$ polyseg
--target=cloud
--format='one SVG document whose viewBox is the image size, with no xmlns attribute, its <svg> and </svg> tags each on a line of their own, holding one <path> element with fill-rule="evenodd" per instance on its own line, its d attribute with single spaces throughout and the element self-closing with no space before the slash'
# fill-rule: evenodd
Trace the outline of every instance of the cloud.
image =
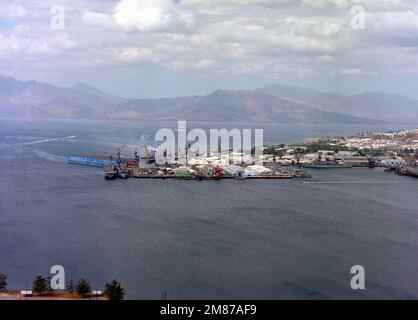
<svg viewBox="0 0 418 320">
<path fill-rule="evenodd" d="M 111 28 L 115 26 L 115 22 L 113 18 L 109 15 L 97 12 L 90 12 L 90 11 L 83 14 L 83 20 L 88 24 L 94 25 L 97 26 L 101 28 Z"/>
<path fill-rule="evenodd" d="M 8 3 L 0 4 L 0 17 L 1 17 L 9 19 L 23 18 L 27 16 L 28 15 L 28 11 L 24 5 L 20 4 L 16 4 L 12 2 L 13 3 Z"/>
<path fill-rule="evenodd" d="M 111 14 L 105 14 L 98 12 L 90 11 L 85 13 L 83 17 L 85 22 L 102 27 L 118 27 L 125 31 L 134 32 L 178 32 L 187 30 L 194 22 L 194 17 L 193 12 L 179 10 L 177 5 L 171 0 L 121 0 L 114 7 Z"/>
<path fill-rule="evenodd" d="M 368 26 L 370 30 L 370 34 L 374 34 L 375 38 L 382 41 L 400 46 L 418 46 L 418 13 L 411 10 L 407 10 L 409 11 L 393 12 L 395 11 L 370 13 L 368 16 Z"/>
<path fill-rule="evenodd" d="M 314 8 L 320 8 L 335 7 L 339 9 L 345 9 L 349 7 L 351 1 L 349 0 L 302 0 L 302 3 L 306 5 L 310 6 Z"/>
<path fill-rule="evenodd" d="M 151 49 L 145 48 L 144 49 L 134 48 L 130 47 L 132 48 L 124 48 L 120 50 L 117 54 L 117 59 L 118 59 L 125 62 L 135 62 L 145 60 L 152 60 L 153 53 Z"/>
<path fill-rule="evenodd" d="M 64 30 L 54 30 L 50 29 L 51 9 L 56 0 L 41 0 L 25 1 L 0 2 L 0 69 L 13 73 L 12 68 L 26 74 L 37 74 L 44 71 L 69 74 L 103 70 L 114 73 L 125 71 L 141 73 L 144 66 L 155 68 L 159 72 L 185 71 L 199 78 L 209 78 L 216 82 L 217 76 L 228 77 L 247 75 L 267 79 L 286 77 L 286 79 L 319 78 L 323 80 L 337 76 L 350 79 L 350 76 L 371 75 L 371 70 L 377 70 L 380 74 L 393 74 L 395 69 L 405 73 L 417 67 L 418 41 L 418 1 L 414 0 L 230 0 L 182 0 L 177 3 L 171 0 L 60 0 L 60 4 L 65 8 L 66 26 Z M 351 14 L 350 9 L 353 4 L 363 5 L 366 12 L 366 30 L 352 30 L 350 25 Z"/>
<path fill-rule="evenodd" d="M 0 33 L 0 55 L 12 55 L 17 53 L 22 49 L 16 36 L 13 35 L 9 36 L 4 35 Z"/>
<path fill-rule="evenodd" d="M 315 60 L 318 62 L 332 62 L 336 60 L 336 58 L 334 56 L 326 54 L 327 55 L 323 55 L 315 57 Z"/>
<path fill-rule="evenodd" d="M 205 0 L 182 0 L 181 3 L 192 6 L 197 6 L 207 8 L 231 7 L 242 6 L 249 6 L 271 8 L 285 8 L 291 6 L 297 6 L 301 5 L 312 8 L 327 8 L 331 7 L 336 8 L 347 8 L 350 3 L 350 0 L 213 0 L 209 1 Z"/>
<path fill-rule="evenodd" d="M 336 70 L 335 73 L 341 75 L 346 75 L 350 76 L 357 75 L 362 75 L 363 73 L 363 71 L 361 69 L 357 68 L 350 68 L 348 69 L 344 69 Z"/>
</svg>

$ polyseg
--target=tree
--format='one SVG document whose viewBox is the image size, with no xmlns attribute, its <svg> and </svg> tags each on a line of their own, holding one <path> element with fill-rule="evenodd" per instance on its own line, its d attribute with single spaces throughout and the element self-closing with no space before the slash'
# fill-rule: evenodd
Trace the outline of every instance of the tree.
<svg viewBox="0 0 418 320">
<path fill-rule="evenodd" d="M 41 294 L 45 293 L 48 289 L 49 286 L 47 280 L 42 275 L 38 275 L 33 281 L 33 292 L 37 294 Z"/>
<path fill-rule="evenodd" d="M 7 276 L 5 274 L 1 273 L 0 274 L 0 291 L 5 291 L 7 288 Z"/>
<path fill-rule="evenodd" d="M 80 279 L 76 285 L 75 288 L 78 295 L 80 295 L 80 297 L 85 298 L 89 296 L 91 292 L 91 287 L 89 283 L 84 279 Z"/>
<path fill-rule="evenodd" d="M 105 290 L 104 292 L 105 294 L 109 299 L 110 300 L 116 301 L 123 300 L 125 295 L 125 290 L 122 288 L 120 283 L 115 280 L 112 280 L 111 283 L 106 283 L 105 286 Z"/>
<path fill-rule="evenodd" d="M 46 280 L 46 285 L 47 285 L 46 289 L 46 293 L 51 294 L 52 294 L 53 290 L 51 286 L 51 283 L 52 277 L 47 277 Z"/>
<path fill-rule="evenodd" d="M 67 293 L 68 292 L 70 293 L 73 294 L 75 289 L 73 280 L 71 279 L 70 279 L 66 286 Z"/>
</svg>

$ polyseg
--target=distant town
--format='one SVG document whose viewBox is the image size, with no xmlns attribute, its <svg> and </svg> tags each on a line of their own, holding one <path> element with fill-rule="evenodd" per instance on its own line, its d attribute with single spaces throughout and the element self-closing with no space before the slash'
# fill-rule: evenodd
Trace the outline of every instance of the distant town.
<svg viewBox="0 0 418 320">
<path fill-rule="evenodd" d="M 418 176 L 417 162 L 418 158 L 418 129 L 402 130 L 404 131 L 376 132 L 361 133 L 346 137 L 329 137 L 314 139 L 307 142 L 287 145 L 271 146 L 266 147 L 264 151 L 266 158 L 282 165 L 299 165 L 306 168 L 337 168 L 360 167 L 373 167 L 378 166 L 385 167 L 387 171 L 394 171 L 400 174 L 404 174 Z"/>
</svg>

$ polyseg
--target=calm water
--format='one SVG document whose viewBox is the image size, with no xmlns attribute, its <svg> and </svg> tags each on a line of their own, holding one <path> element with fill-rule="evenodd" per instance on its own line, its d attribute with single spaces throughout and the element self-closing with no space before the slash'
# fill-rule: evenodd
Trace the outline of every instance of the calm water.
<svg viewBox="0 0 418 320">
<path fill-rule="evenodd" d="M 97 152 L 113 152 L 123 143 L 129 151 L 141 140 L 149 140 L 160 126 L 174 127 L 172 123 L 41 121 L 0 120 L 0 150 L 2 158 L 0 169 L 0 272 L 8 273 L 10 288 L 23 288 L 39 273 L 47 274 L 51 265 L 60 264 L 66 268 L 67 278 L 87 278 L 95 288 L 101 288 L 105 282 L 115 278 L 122 282 L 128 293 L 128 298 L 158 299 L 165 290 L 168 298 L 268 299 L 287 298 L 418 298 L 418 179 L 385 174 L 381 169 L 348 169 L 313 172 L 313 179 L 285 181 L 154 181 L 150 180 L 104 181 L 101 169 L 66 164 L 68 153 Z M 400 126 L 283 125 L 265 125 L 267 140 L 277 142 L 295 141 L 314 136 L 355 133 L 359 131 L 400 129 Z M 361 293 L 350 290 L 350 267 L 361 263 L 366 269 L 367 290 Z"/>
</svg>

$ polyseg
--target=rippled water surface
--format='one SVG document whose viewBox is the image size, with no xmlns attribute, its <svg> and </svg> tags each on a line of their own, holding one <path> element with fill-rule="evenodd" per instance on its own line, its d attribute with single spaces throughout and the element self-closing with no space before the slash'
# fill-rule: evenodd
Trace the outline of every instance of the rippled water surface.
<svg viewBox="0 0 418 320">
<path fill-rule="evenodd" d="M 51 265 L 60 264 L 66 268 L 67 278 L 87 278 L 95 289 L 114 278 L 118 279 L 128 291 L 128 298 L 158 299 L 165 290 L 168 299 L 207 298 L 230 299 L 327 298 L 418 298 L 418 180 L 384 173 L 381 169 L 351 169 L 312 171 L 314 177 L 308 180 L 200 181 L 168 181 L 150 180 L 104 181 L 101 169 L 66 164 L 66 158 L 71 153 L 98 152 L 113 152 L 124 143 L 128 153 L 138 144 L 150 140 L 159 127 L 174 127 L 173 123 L 40 121 L 0 120 L 0 150 L 2 157 L 0 168 L 0 271 L 8 274 L 10 287 L 23 288 L 39 273 L 47 274 Z M 378 129 L 399 129 L 395 126 L 386 128 L 331 125 L 282 125 L 267 125 L 265 132 L 267 141 L 282 142 L 296 141 L 310 137 L 339 134 L 347 134 Z M 361 263 L 366 269 L 366 291 L 359 293 L 350 289 L 350 267 Z"/>
</svg>

